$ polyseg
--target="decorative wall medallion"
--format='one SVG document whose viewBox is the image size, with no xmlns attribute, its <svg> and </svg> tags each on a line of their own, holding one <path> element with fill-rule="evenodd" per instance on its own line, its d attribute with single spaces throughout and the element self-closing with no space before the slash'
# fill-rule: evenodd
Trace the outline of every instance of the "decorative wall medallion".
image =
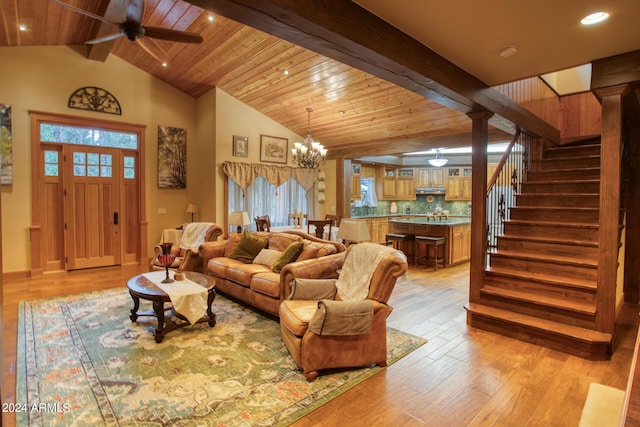
<svg viewBox="0 0 640 427">
<path fill-rule="evenodd" d="M 101 88 L 88 86 L 78 89 L 70 96 L 68 103 L 68 107 L 78 109 L 121 115 L 121 107 L 117 99 L 109 92 Z"/>
</svg>

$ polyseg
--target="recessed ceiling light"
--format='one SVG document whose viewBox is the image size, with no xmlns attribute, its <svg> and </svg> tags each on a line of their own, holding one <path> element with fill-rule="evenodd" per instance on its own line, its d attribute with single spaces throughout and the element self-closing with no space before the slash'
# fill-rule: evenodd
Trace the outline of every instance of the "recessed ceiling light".
<svg viewBox="0 0 640 427">
<path fill-rule="evenodd" d="M 499 50 L 499 54 L 501 57 L 506 58 L 510 57 L 516 54 L 517 52 L 517 47 L 514 45 L 508 45 Z"/>
<path fill-rule="evenodd" d="M 209 21 L 214 21 L 215 18 L 214 15 L 209 15 L 208 18 Z"/>
<path fill-rule="evenodd" d="M 585 17 L 581 20 L 581 24 L 586 25 L 591 25 L 596 24 L 605 20 L 609 18 L 609 13 L 605 12 L 595 12 Z"/>
<path fill-rule="evenodd" d="M 19 26 L 19 30 L 22 31 L 27 31 L 28 28 L 26 24 L 20 24 Z"/>
<path fill-rule="evenodd" d="M 162 62 L 162 66 L 164 67 L 168 67 L 168 63 L 166 62 Z"/>
<path fill-rule="evenodd" d="M 289 71 L 285 69 L 283 73 L 285 74 L 283 75 L 289 75 Z"/>
</svg>

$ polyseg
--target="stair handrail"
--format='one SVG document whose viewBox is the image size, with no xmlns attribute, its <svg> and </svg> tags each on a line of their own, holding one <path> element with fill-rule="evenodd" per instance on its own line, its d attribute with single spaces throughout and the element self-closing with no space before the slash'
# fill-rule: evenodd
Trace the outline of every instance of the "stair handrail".
<svg viewBox="0 0 640 427">
<path fill-rule="evenodd" d="M 529 155 L 531 140 L 525 133 L 518 129 L 507 147 L 489 181 L 486 192 L 486 221 L 485 225 L 486 241 L 486 252 L 489 253 L 497 248 L 497 236 L 502 234 L 505 221 L 509 221 L 510 210 L 515 204 L 515 196 L 521 188 L 521 184 L 526 180 L 526 176 L 529 166 Z M 515 144 L 519 144 L 524 148 L 520 151 L 514 151 Z M 500 182 L 500 190 L 497 189 Z"/>
<path fill-rule="evenodd" d="M 496 167 L 491 178 L 487 185 L 486 194 L 487 196 L 495 184 L 508 158 L 509 157 L 514 146 L 521 133 L 520 127 L 518 128 L 506 149 Z"/>
</svg>

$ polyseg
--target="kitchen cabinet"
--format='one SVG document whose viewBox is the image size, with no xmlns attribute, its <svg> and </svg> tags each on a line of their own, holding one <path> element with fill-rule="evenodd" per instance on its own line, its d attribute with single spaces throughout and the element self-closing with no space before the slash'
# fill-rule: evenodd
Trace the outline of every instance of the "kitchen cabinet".
<svg viewBox="0 0 640 427">
<path fill-rule="evenodd" d="M 441 168 L 418 168 L 416 171 L 416 187 L 444 187 L 444 170 Z"/>
<path fill-rule="evenodd" d="M 449 257 L 448 264 L 455 264 L 469 260 L 470 258 L 471 228 L 470 224 L 460 225 L 452 226 L 451 235 L 451 243 L 448 255 Z"/>
<path fill-rule="evenodd" d="M 450 201 L 460 201 L 471 200 L 472 178 L 472 171 L 471 167 L 451 167 L 447 169 L 447 174 L 445 188 L 445 200 Z"/>
<path fill-rule="evenodd" d="M 374 243 L 379 243 L 384 244 L 386 240 L 386 235 L 388 232 L 388 217 L 374 217 L 370 218 L 367 218 L 366 221 L 370 235 L 370 241 Z"/>
<path fill-rule="evenodd" d="M 414 174 L 415 170 L 412 168 L 404 168 L 382 167 L 378 175 L 380 183 L 376 184 L 379 190 L 378 197 L 383 200 L 416 200 L 416 183 Z"/>
<path fill-rule="evenodd" d="M 359 200 L 361 197 L 361 176 L 359 175 L 352 175 L 351 178 L 351 200 Z"/>
</svg>

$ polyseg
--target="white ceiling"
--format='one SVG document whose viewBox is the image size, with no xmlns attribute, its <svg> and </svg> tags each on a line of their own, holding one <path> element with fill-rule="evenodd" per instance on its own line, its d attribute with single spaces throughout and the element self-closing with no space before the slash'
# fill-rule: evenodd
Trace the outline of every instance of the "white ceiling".
<svg viewBox="0 0 640 427">
<path fill-rule="evenodd" d="M 358 4 L 396 27 L 490 86 L 557 71 L 585 64 L 595 60 L 640 49 L 640 0 L 415 0 L 352 0 Z M 609 21 L 590 27 L 581 26 L 580 21 L 584 16 L 597 11 L 607 11 L 610 15 Z M 499 56 L 500 50 L 507 45 L 517 46 L 517 54 L 506 58 Z"/>
</svg>

